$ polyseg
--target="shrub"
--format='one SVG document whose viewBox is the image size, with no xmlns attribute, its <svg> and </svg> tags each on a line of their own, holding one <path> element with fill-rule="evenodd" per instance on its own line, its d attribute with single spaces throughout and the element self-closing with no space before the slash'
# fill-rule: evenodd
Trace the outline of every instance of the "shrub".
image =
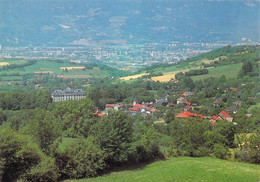
<svg viewBox="0 0 260 182">
<path fill-rule="evenodd" d="M 53 151 L 59 171 L 62 177 L 74 178 L 87 177 L 95 176 L 99 170 L 103 170 L 104 162 L 103 152 L 97 144 L 95 144 L 93 138 L 89 137 L 88 139 L 82 138 L 66 138 L 61 142 L 57 143 L 54 147 Z"/>
<path fill-rule="evenodd" d="M 193 155 L 195 156 L 193 157 L 200 157 L 209 156 L 211 152 L 211 150 L 205 147 L 199 147 L 198 149 L 194 151 Z"/>
<path fill-rule="evenodd" d="M 58 170 L 56 164 L 55 166 L 55 161 L 54 159 L 50 157 L 44 156 L 44 157 L 41 162 L 37 165 L 31 168 L 27 173 L 23 175 L 23 178 L 27 180 L 27 181 L 38 182 L 42 182 L 49 181 L 49 182 L 53 181 L 57 181 L 58 177 Z"/>
<path fill-rule="evenodd" d="M 226 147 L 222 144 L 217 143 L 216 145 L 215 143 L 213 150 L 212 150 L 215 157 L 222 159 L 225 159 L 228 154 L 229 156 L 229 151 L 227 147 Z"/>
</svg>

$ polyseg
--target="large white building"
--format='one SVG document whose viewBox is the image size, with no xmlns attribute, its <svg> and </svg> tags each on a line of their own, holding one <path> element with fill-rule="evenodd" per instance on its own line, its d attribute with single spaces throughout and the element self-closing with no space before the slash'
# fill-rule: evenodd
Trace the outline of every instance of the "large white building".
<svg viewBox="0 0 260 182">
<path fill-rule="evenodd" d="M 82 89 L 76 89 L 74 90 L 68 87 L 69 88 L 67 88 L 63 90 L 60 89 L 54 90 L 52 94 L 51 95 L 53 99 L 54 103 L 55 102 L 70 100 L 75 100 L 82 99 L 86 97 L 86 94 L 84 90 Z"/>
</svg>

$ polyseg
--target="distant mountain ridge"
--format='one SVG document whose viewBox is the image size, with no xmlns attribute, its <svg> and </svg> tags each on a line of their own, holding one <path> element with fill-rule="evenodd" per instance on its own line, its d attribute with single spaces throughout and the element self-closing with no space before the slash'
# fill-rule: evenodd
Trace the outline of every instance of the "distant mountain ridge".
<svg viewBox="0 0 260 182">
<path fill-rule="evenodd" d="M 260 19 L 259 15 L 260 1 L 256 0 L 238 1 L 221 1 L 217 0 L 207 1 L 202 1 L 158 0 L 115 0 L 111 1 L 105 0 L 73 0 L 0 0 L 0 44 L 7 46 L 26 46 L 31 44 L 35 46 L 39 45 L 56 46 L 83 45 L 91 45 L 95 43 L 131 43 L 154 42 L 161 42 L 166 43 L 174 41 L 187 42 L 209 42 L 228 41 L 233 42 L 250 41 L 259 42 L 259 25 Z"/>
</svg>

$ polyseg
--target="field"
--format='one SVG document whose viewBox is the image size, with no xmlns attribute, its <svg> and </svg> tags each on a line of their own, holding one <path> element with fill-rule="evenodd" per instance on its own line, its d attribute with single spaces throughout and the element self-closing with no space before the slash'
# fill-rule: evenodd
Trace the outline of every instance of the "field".
<svg viewBox="0 0 260 182">
<path fill-rule="evenodd" d="M 15 65 L 25 64 L 27 61 L 23 59 L 0 59 L 0 66 L 4 66 L 8 65 L 17 64 Z"/>
<path fill-rule="evenodd" d="M 209 73 L 204 75 L 193 76 L 191 77 L 194 81 L 203 79 L 211 77 L 219 77 L 223 75 L 224 75 L 228 78 L 236 78 L 240 69 L 241 69 L 242 65 L 242 63 L 236 63 L 238 64 L 233 64 L 215 67 L 207 68 L 209 71 Z M 180 72 L 186 72 L 190 70 L 189 68 L 188 70 L 186 65 L 183 69 L 179 68 L 179 70 L 170 72 L 164 72 L 162 76 L 157 76 L 150 78 L 154 81 L 165 82 L 171 81 L 169 80 L 174 79 L 176 74 Z M 168 69 L 178 69 L 177 66 L 175 67 L 176 68 L 172 67 Z M 192 69 L 197 69 L 200 67 L 196 67 Z M 207 60 L 202 60 L 205 61 Z"/>
<path fill-rule="evenodd" d="M 74 70 L 85 69 L 85 67 L 60 67 L 61 70 Z"/>
<path fill-rule="evenodd" d="M 5 66 L 10 65 L 8 62 L 0 62 L 0 66 Z"/>
<path fill-rule="evenodd" d="M 243 182 L 258 182 L 260 179 L 260 166 L 258 165 L 236 162 L 229 161 L 206 157 L 200 158 L 180 157 L 175 158 L 171 158 L 167 160 L 155 162 L 151 164 L 147 165 L 140 165 L 134 168 L 126 170 L 120 171 L 115 171 L 100 177 L 86 179 L 76 180 L 69 180 L 65 182 L 144 182 L 149 181 L 153 182 L 180 181 L 216 181 L 220 182 L 224 181 Z"/>
<path fill-rule="evenodd" d="M 121 80 L 127 80 L 136 79 L 149 74 L 145 73 L 141 73 L 143 74 L 140 74 L 129 76 L 118 78 Z"/>
<path fill-rule="evenodd" d="M 16 68 L 5 70 L 1 70 L 0 74 L 6 76 L 1 76 L 1 81 L 22 81 L 23 79 L 23 75 L 30 74 L 54 74 L 59 75 L 56 77 L 65 78 L 80 78 L 101 77 L 107 77 L 110 75 L 105 71 L 104 71 L 97 67 L 93 67 L 93 68 L 88 70 L 84 70 L 85 67 L 81 66 L 76 66 L 72 63 L 68 61 L 69 62 L 62 62 L 48 61 L 40 60 L 35 63 L 35 64 L 27 66 L 20 68 Z M 16 64 L 22 64 L 26 63 L 26 60 L 10 59 L 2 59 L 4 60 L 0 60 L 0 64 L 1 63 Z M 20 76 L 17 76 L 18 72 Z M 67 68 L 67 70 L 64 69 Z"/>
<path fill-rule="evenodd" d="M 188 69 L 185 69 L 176 71 L 171 72 L 167 72 L 163 74 L 165 75 L 152 77 L 151 78 L 153 81 L 166 82 L 170 81 L 171 79 L 175 79 L 175 75 L 178 73 L 182 72 L 186 72 L 190 70 Z"/>
<path fill-rule="evenodd" d="M 260 103 L 255 104 L 257 105 L 252 105 L 246 110 L 250 113 L 253 109 L 258 108 L 260 109 Z"/>
<path fill-rule="evenodd" d="M 233 64 L 221 66 L 213 68 L 208 69 L 209 71 L 209 73 L 204 75 L 192 76 L 191 78 L 194 80 L 198 80 L 207 78 L 212 77 L 219 77 L 223 75 L 224 75 L 228 78 L 236 78 L 240 69 L 241 69 L 242 65 L 242 63 L 236 63 L 238 64 Z"/>
</svg>

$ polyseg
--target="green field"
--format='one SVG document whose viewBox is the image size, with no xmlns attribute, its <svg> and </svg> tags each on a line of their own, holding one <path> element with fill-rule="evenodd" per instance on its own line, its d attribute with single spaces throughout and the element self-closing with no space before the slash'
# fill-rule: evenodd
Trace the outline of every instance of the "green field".
<svg viewBox="0 0 260 182">
<path fill-rule="evenodd" d="M 257 105 L 252 105 L 246 110 L 250 113 L 253 109 L 257 108 L 260 108 L 260 103 L 255 104 Z"/>
<path fill-rule="evenodd" d="M 14 64 L 19 65 L 27 63 L 27 61 L 23 59 L 5 59 L 1 58 L 0 60 L 0 64 L 2 62 L 6 62 L 10 64 L 10 65 Z"/>
<path fill-rule="evenodd" d="M 110 76 L 108 72 L 102 70 L 98 67 L 93 67 L 92 69 L 88 70 L 72 70 L 66 71 L 59 69 L 62 67 L 68 67 L 83 66 L 81 65 L 76 65 L 69 62 L 65 62 L 61 63 L 53 61 L 48 61 L 40 60 L 42 61 L 37 61 L 35 64 L 23 67 L 24 68 L 14 68 L 6 70 L 1 70 L 0 73 L 1 75 L 6 74 L 8 75 L 6 76 L 1 76 L 0 82 L 1 81 L 22 81 L 23 79 L 22 75 L 29 74 L 40 73 L 44 73 L 48 72 L 52 74 L 62 75 L 61 76 L 61 77 L 72 78 L 79 78 L 100 77 L 106 77 Z M 7 59 L 2 61 L 7 62 L 11 64 L 15 61 L 20 61 L 18 60 Z M 22 76 L 12 76 L 12 74 L 16 74 L 18 73 Z M 20 60 L 22 62 L 24 63 L 24 60 Z"/>
<path fill-rule="evenodd" d="M 76 180 L 68 180 L 65 182 L 133 182 L 131 181 L 140 182 L 148 182 L 146 181 L 157 182 L 188 181 L 214 181 L 219 182 L 224 181 L 231 182 L 229 181 L 240 182 L 258 182 L 260 179 L 260 165 L 249 164 L 240 162 L 235 162 L 229 161 L 206 157 L 201 158 L 179 157 L 176 158 L 171 158 L 167 160 L 155 162 L 151 164 L 144 166 L 137 166 L 136 168 L 127 170 L 111 172 L 110 174 L 107 174 L 100 177 L 86 179 Z"/>
<path fill-rule="evenodd" d="M 211 77 L 219 77 L 225 74 L 226 78 L 236 78 L 240 69 L 241 69 L 242 65 L 242 63 L 238 63 L 236 64 L 232 64 L 228 65 L 220 66 L 213 68 L 208 69 L 209 71 L 209 73 L 204 75 L 193 76 L 191 77 L 195 82 L 195 80 L 199 80 Z"/>
</svg>

